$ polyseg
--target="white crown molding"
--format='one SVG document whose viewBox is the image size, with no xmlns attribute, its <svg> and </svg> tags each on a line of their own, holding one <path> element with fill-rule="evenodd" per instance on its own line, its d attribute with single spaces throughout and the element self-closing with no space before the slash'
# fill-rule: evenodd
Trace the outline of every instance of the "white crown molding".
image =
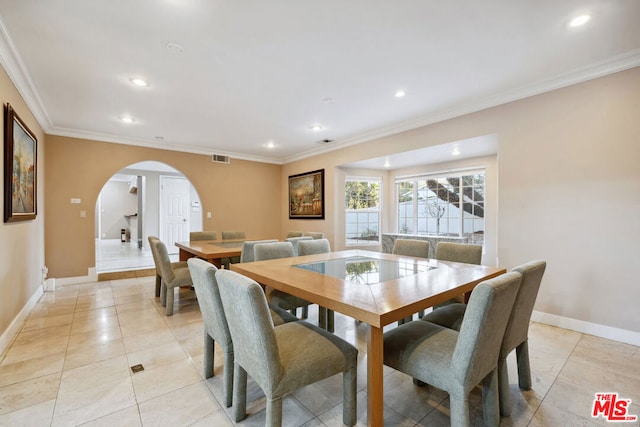
<svg viewBox="0 0 640 427">
<path fill-rule="evenodd" d="M 0 62 L 18 91 L 34 116 L 36 120 L 45 132 L 52 127 L 52 122 L 37 91 L 28 71 L 9 33 L 1 16 L 0 17 Z"/>
</svg>

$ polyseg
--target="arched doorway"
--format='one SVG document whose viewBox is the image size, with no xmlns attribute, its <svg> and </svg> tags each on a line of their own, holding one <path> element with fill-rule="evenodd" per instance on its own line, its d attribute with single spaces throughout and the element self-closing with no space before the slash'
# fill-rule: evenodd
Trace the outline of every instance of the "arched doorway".
<svg viewBox="0 0 640 427">
<path fill-rule="evenodd" d="M 199 195 L 189 180 L 179 171 L 163 163 L 152 161 L 146 161 L 130 165 L 117 172 L 106 182 L 101 190 L 96 203 L 95 233 L 96 247 L 96 272 L 100 274 L 154 268 L 154 262 L 148 246 L 147 236 L 151 235 L 158 236 L 167 244 L 172 260 L 177 260 L 177 248 L 172 245 L 174 241 L 188 240 L 189 231 L 202 231 L 202 218 Z M 178 212 L 181 216 L 178 223 L 170 224 L 177 219 L 175 215 L 168 217 L 167 212 Z M 170 208 L 163 208 L 161 203 L 170 204 Z"/>
</svg>

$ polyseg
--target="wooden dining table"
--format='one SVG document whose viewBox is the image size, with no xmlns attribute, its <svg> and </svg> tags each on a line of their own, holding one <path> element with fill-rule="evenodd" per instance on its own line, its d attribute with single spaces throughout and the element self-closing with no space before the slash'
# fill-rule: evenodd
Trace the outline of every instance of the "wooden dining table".
<svg viewBox="0 0 640 427">
<path fill-rule="evenodd" d="M 263 285 L 272 287 L 349 316 L 367 324 L 367 360 L 368 426 L 383 426 L 384 421 L 383 382 L 383 330 L 384 326 L 462 294 L 470 293 L 478 283 L 507 272 L 502 268 L 440 261 L 360 250 L 349 250 L 329 253 L 246 263 L 232 264 L 230 269 L 251 278 Z"/>
<path fill-rule="evenodd" d="M 199 241 L 177 242 L 173 243 L 179 248 L 179 261 L 185 261 L 192 257 L 198 257 L 208 261 L 220 268 L 222 259 L 240 256 L 244 241 L 253 240 L 261 240 L 259 239 L 242 239 L 238 240 L 205 240 Z"/>
</svg>

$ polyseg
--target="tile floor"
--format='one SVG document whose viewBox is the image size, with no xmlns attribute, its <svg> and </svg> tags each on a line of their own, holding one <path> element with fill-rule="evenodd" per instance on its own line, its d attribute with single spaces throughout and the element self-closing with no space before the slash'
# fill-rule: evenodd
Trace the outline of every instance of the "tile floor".
<svg viewBox="0 0 640 427">
<path fill-rule="evenodd" d="M 142 248 L 138 248 L 137 243 L 127 242 L 122 242 L 118 239 L 104 239 L 102 240 L 96 240 L 96 245 L 95 249 L 96 257 L 96 271 L 98 274 L 105 273 L 145 269 L 154 268 L 154 261 L 150 250 L 147 243 Z M 172 250 L 176 253 L 170 253 L 170 258 L 173 262 L 178 260 L 178 249 L 174 246 L 168 249 Z"/>
<path fill-rule="evenodd" d="M 154 294 L 154 277 L 144 277 L 67 286 L 45 293 L 6 352 L 0 356 L 0 426 L 233 426 L 230 410 L 221 405 L 222 352 L 216 352 L 215 377 L 203 380 L 203 326 L 193 291 L 179 289 L 174 316 L 167 318 Z M 595 392 L 617 392 L 622 398 L 633 399 L 629 413 L 640 415 L 640 348 L 533 322 L 530 329 L 530 349 L 534 388 L 522 393 L 516 385 L 515 357 L 509 358 L 513 415 L 501 421 L 502 426 L 584 426 L 608 424 L 603 418 L 594 419 L 590 417 Z M 385 368 L 385 426 L 449 426 L 447 394 L 431 387 L 416 388 L 408 376 Z M 284 426 L 341 426 L 341 375 L 304 388 L 288 396 L 284 405 Z M 358 425 L 366 425 L 366 326 L 336 313 L 336 333 L 359 347 Z M 248 418 L 238 425 L 264 426 L 265 400 L 259 388 L 250 382 L 248 396 Z M 472 393 L 472 426 L 482 426 L 479 389 Z M 142 363 L 144 371 L 132 374 L 130 367 Z M 318 312 L 311 310 L 310 321 Z M 636 422 L 618 425 L 640 425 Z"/>
</svg>

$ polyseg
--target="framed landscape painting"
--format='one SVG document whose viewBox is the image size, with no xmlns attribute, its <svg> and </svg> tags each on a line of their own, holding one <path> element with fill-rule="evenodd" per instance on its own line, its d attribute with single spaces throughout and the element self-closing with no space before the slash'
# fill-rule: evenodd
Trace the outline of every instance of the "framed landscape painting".
<svg viewBox="0 0 640 427">
<path fill-rule="evenodd" d="M 324 169 L 314 171 L 296 175 L 289 176 L 289 219 L 324 219 Z"/>
<path fill-rule="evenodd" d="M 4 222 L 11 222 L 36 219 L 36 212 L 37 190 L 36 186 L 37 158 L 37 140 L 35 136 L 8 103 L 5 107 L 4 160 Z"/>
</svg>

